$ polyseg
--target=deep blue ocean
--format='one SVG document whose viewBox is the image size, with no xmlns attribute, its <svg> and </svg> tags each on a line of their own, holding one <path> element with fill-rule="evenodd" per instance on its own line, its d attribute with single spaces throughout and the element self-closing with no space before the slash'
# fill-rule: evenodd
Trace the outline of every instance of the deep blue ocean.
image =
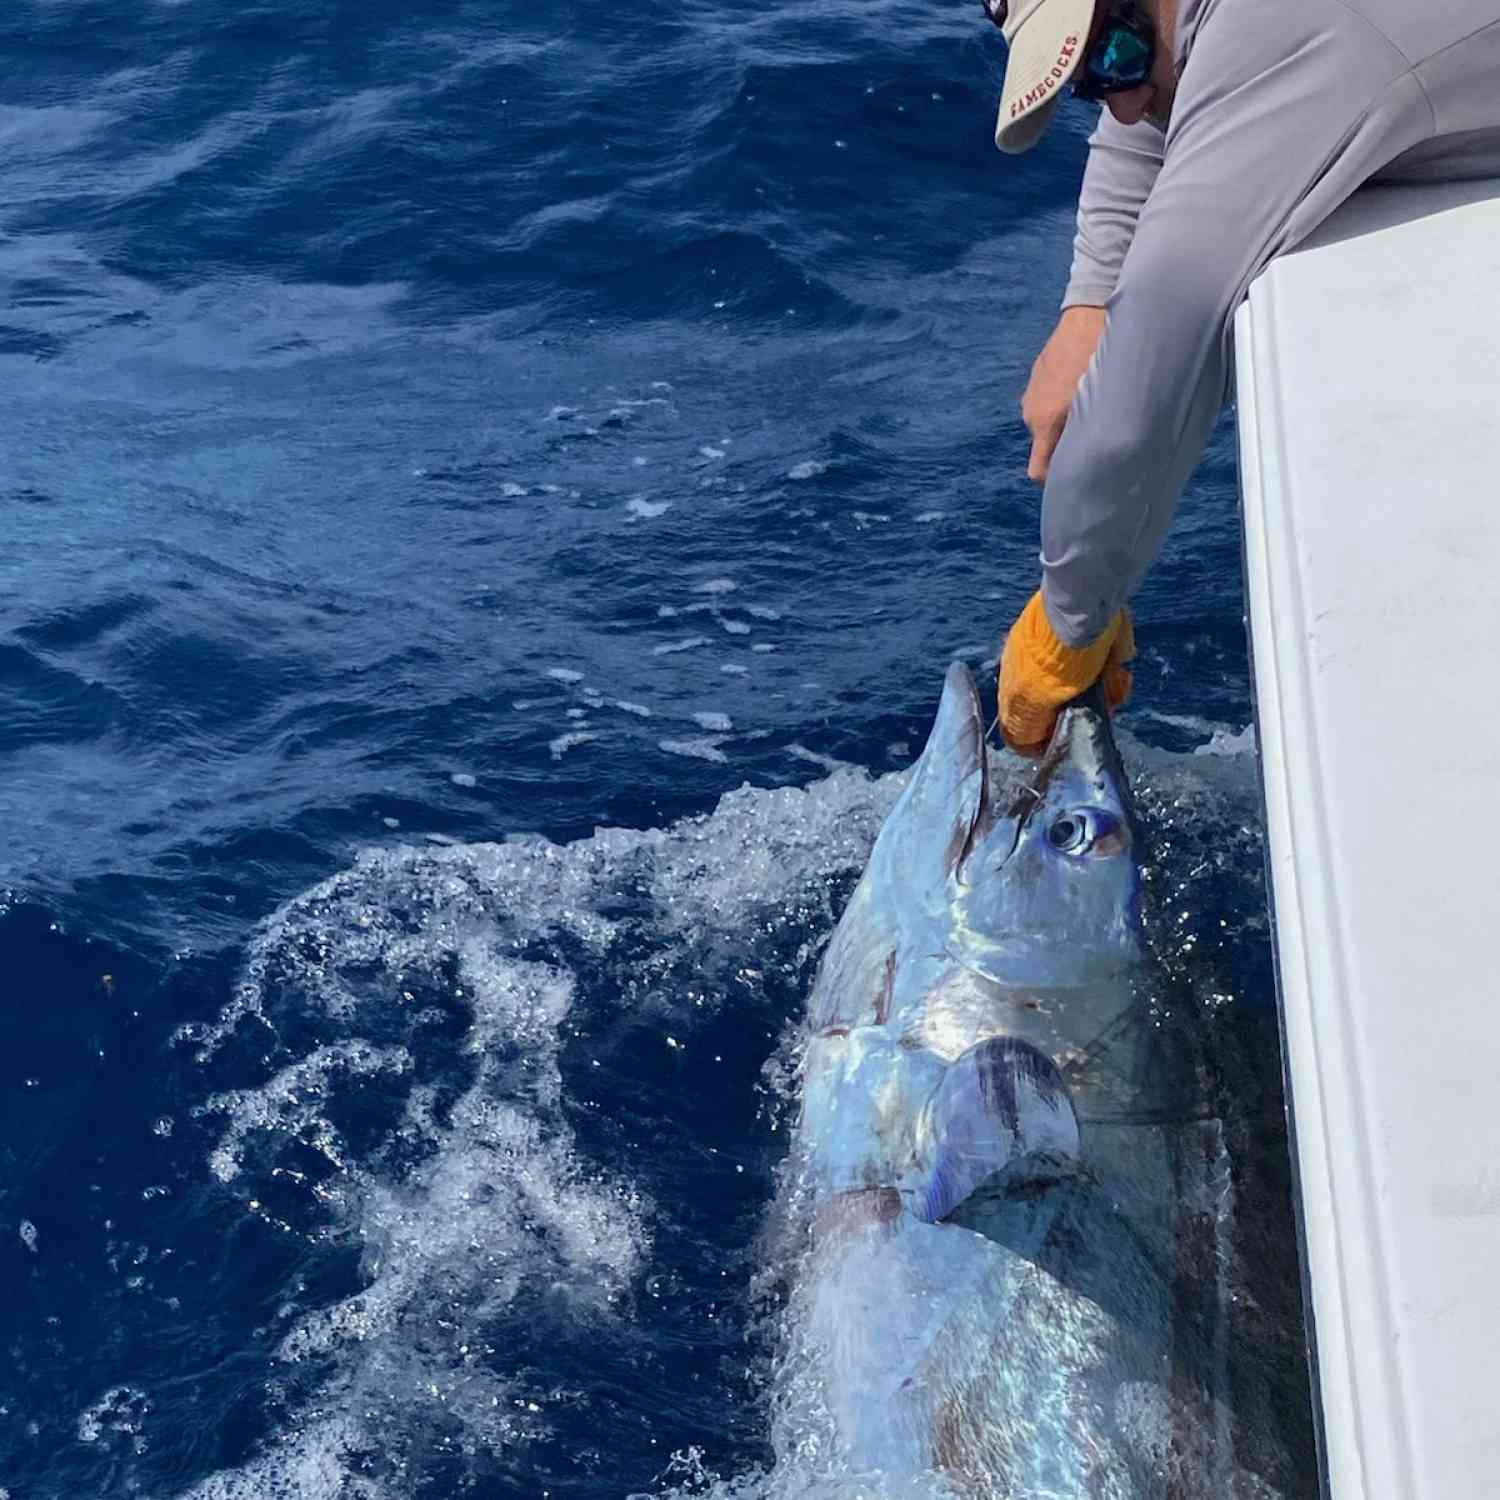
<svg viewBox="0 0 1500 1500">
<path fill-rule="evenodd" d="M 1063 289 L 1090 108 L 1072 102 L 1032 156 L 1007 160 L 991 144 L 1002 47 L 975 4 L 882 0 L 638 0 L 634 5 L 21 0 L 0 18 L 0 518 L 0 1497 L 9 1500 L 837 1494 L 810 1452 L 790 1452 L 775 1355 L 783 1291 L 765 1228 L 794 1099 L 788 1058 L 819 953 L 930 721 L 948 660 L 992 665 L 1000 632 L 1036 584 L 1037 508 L 1016 401 Z M 1265 1434 L 1260 1495 L 1316 1494 L 1282 1107 L 1241 589 L 1234 440 L 1225 421 L 1136 607 L 1142 657 L 1122 736 L 1151 841 L 1152 941 L 1179 1023 L 1197 1036 L 1198 1102 L 1224 1150 L 1222 1219 L 1238 1270 L 1228 1359 L 1237 1423 Z"/>
</svg>

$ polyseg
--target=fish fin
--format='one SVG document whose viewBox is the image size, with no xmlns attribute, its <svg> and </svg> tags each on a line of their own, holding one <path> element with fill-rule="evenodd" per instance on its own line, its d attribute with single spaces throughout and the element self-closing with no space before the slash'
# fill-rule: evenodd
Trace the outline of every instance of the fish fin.
<svg viewBox="0 0 1500 1500">
<path fill-rule="evenodd" d="M 1079 1138 L 1077 1121 L 1067 1087 L 1054 1063 L 1035 1047 L 1014 1037 L 994 1037 L 974 1045 L 949 1066 L 918 1119 L 918 1166 L 914 1213 L 927 1223 L 943 1220 L 986 1181 L 1002 1173 L 1018 1173 L 1023 1181 L 1033 1171 L 1054 1170 L 1059 1161 L 1077 1160 Z"/>
</svg>

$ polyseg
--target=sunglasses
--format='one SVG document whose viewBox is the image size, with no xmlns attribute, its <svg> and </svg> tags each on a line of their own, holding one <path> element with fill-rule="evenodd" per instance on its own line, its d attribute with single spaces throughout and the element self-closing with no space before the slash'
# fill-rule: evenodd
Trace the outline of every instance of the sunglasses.
<svg viewBox="0 0 1500 1500">
<path fill-rule="evenodd" d="M 1134 0 L 1115 0 L 1103 22 L 1096 30 L 1073 81 L 1072 90 L 1077 98 L 1098 102 L 1110 96 L 1140 87 L 1149 81 L 1156 58 L 1156 37 L 1150 21 Z M 1008 17 L 1009 0 L 981 0 L 987 15 L 997 27 L 1003 27 Z"/>
</svg>

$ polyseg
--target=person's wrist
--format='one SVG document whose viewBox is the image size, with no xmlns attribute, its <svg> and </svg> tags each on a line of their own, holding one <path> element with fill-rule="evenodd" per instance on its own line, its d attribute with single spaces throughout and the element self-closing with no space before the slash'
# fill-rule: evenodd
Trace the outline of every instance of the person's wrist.
<svg viewBox="0 0 1500 1500">
<path fill-rule="evenodd" d="M 1079 646 L 1069 646 L 1061 637 L 1046 614 L 1043 591 L 1038 590 L 1023 612 L 1027 649 L 1036 668 L 1047 676 L 1058 689 L 1082 690 L 1098 676 L 1108 655 L 1115 631 L 1116 621 L 1112 619 L 1095 638 Z"/>
<path fill-rule="evenodd" d="M 1105 306 L 1088 303 L 1074 303 L 1064 308 L 1059 321 L 1069 328 L 1082 328 L 1095 329 L 1102 325 L 1106 316 Z"/>
</svg>

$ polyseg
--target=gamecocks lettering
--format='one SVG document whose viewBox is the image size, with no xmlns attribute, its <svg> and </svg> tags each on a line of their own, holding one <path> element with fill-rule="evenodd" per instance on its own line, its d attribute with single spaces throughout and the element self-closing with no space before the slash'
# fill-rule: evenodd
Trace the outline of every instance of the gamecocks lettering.
<svg viewBox="0 0 1500 1500">
<path fill-rule="evenodd" d="M 1079 39 L 1076 34 L 1070 34 L 1065 40 L 1057 61 L 1041 82 L 1013 101 L 1009 111 L 1012 119 L 1041 102 L 1054 90 L 1067 74 L 1068 68 L 1078 49 Z"/>
</svg>

